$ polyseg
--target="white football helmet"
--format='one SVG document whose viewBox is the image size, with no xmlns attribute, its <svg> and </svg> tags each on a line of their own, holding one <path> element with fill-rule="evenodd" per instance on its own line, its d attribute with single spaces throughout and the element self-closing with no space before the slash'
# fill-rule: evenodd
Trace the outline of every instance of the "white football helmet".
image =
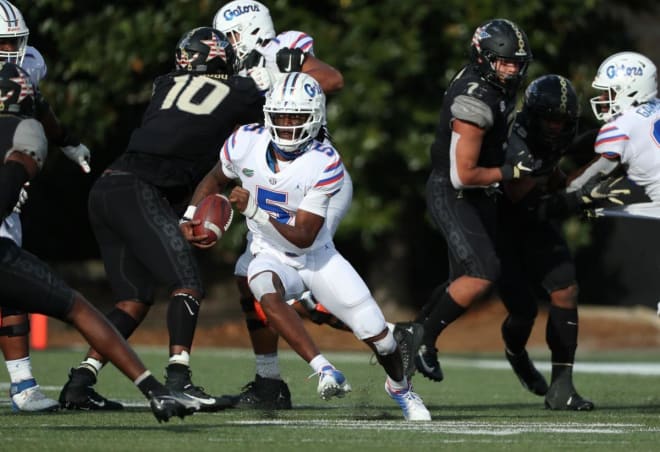
<svg viewBox="0 0 660 452">
<path fill-rule="evenodd" d="M 223 6 L 216 14 L 213 21 L 213 27 L 223 32 L 232 43 L 238 59 L 241 63 L 251 51 L 260 43 L 276 36 L 272 19 L 267 7 L 258 1 L 250 0 L 234 0 Z"/>
<path fill-rule="evenodd" d="M 325 96 L 318 82 L 312 77 L 304 73 L 289 73 L 275 84 L 267 96 L 264 104 L 265 124 L 278 151 L 288 158 L 294 158 L 306 151 L 306 145 L 317 136 L 325 120 Z"/>
<path fill-rule="evenodd" d="M 642 54 L 626 51 L 617 53 L 605 59 L 598 69 L 592 85 L 595 89 L 605 91 L 601 95 L 590 99 L 593 112 L 597 119 L 607 121 L 620 114 L 629 108 L 653 99 L 657 93 L 657 69 L 653 62 Z"/>
<path fill-rule="evenodd" d="M 14 50 L 4 50 L 0 49 L 0 60 L 22 65 L 26 50 L 29 32 L 29 30 L 19 9 L 8 1 L 4 0 L 0 0 L 0 42 L 6 46 L 6 41 L 11 40 L 15 45 Z"/>
</svg>

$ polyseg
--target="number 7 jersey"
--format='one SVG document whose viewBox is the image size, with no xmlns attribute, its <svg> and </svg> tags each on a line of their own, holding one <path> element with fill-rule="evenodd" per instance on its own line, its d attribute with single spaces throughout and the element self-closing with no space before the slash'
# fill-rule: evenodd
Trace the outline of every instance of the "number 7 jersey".
<svg viewBox="0 0 660 452">
<path fill-rule="evenodd" d="M 257 201 L 258 206 L 279 222 L 295 226 L 296 211 L 304 210 L 326 218 L 329 199 L 341 189 L 344 178 L 344 168 L 339 155 L 333 146 L 313 140 L 309 145 L 308 150 L 282 167 L 282 162 L 278 162 L 280 167 L 278 172 L 274 167 L 274 156 L 270 155 L 271 136 L 260 124 L 244 125 L 227 139 L 220 153 L 223 173 L 231 179 L 240 179 L 241 184 Z M 262 227 L 252 220 L 247 219 L 248 228 L 253 234 L 252 250 L 267 248 L 286 253 L 298 255 L 322 246 L 332 240 L 332 235 L 328 227 L 322 227 L 310 248 L 302 250 L 286 240 L 271 227 Z"/>
</svg>

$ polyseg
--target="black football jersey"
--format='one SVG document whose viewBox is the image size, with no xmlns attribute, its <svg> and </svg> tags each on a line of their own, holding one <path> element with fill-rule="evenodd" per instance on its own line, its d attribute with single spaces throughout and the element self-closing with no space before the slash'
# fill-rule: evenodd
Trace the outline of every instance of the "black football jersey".
<svg viewBox="0 0 660 452">
<path fill-rule="evenodd" d="M 126 150 L 109 168 L 130 172 L 157 187 L 187 186 L 192 189 L 215 164 L 224 141 L 238 125 L 263 121 L 263 98 L 250 78 L 234 77 L 226 81 L 199 74 L 176 71 L 156 79 L 151 100 L 139 127 L 133 132 Z"/>
<path fill-rule="evenodd" d="M 450 171 L 450 147 L 452 132 L 451 123 L 454 117 L 486 129 L 477 165 L 484 167 L 500 167 L 504 162 L 507 137 L 515 115 L 515 94 L 508 95 L 502 89 L 483 79 L 478 71 L 474 66 L 468 65 L 455 76 L 444 95 L 435 140 L 431 147 L 431 157 L 433 168 L 442 173 L 448 175 Z"/>
</svg>

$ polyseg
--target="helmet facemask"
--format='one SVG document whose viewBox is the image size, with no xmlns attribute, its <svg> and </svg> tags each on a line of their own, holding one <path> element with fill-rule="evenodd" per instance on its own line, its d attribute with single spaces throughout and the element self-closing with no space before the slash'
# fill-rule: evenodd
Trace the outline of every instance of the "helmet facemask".
<svg viewBox="0 0 660 452">
<path fill-rule="evenodd" d="M 600 91 L 600 95 L 590 99 L 593 112 L 597 119 L 607 122 L 630 108 L 646 102 L 654 98 L 657 93 L 657 71 L 655 66 L 646 56 L 633 52 L 620 52 L 609 57 L 601 64 L 591 86 Z"/>
<path fill-rule="evenodd" d="M 300 73 L 291 73 L 273 87 L 266 100 L 264 107 L 264 115 L 265 125 L 271 136 L 272 141 L 286 158 L 294 158 L 303 153 L 307 150 L 307 146 L 318 134 L 323 124 L 325 116 L 325 97 L 318 83 L 310 76 Z"/>
<path fill-rule="evenodd" d="M 572 141 L 576 137 L 579 112 L 579 103 L 577 95 L 573 86 L 569 80 L 559 75 L 551 74 L 536 78 L 528 87 L 525 92 L 521 117 L 528 131 L 536 144 L 531 151 L 553 153 L 562 152 Z"/>
<path fill-rule="evenodd" d="M 246 57 L 260 44 L 276 36 L 273 23 L 268 8 L 259 2 L 251 0 L 235 0 L 222 7 L 214 17 L 213 26 L 225 34 L 233 46 L 238 61 L 241 65 Z"/>
<path fill-rule="evenodd" d="M 505 19 L 496 19 L 485 23 L 476 29 L 471 42 L 471 61 L 478 68 L 484 79 L 502 88 L 509 93 L 515 92 L 526 75 L 528 64 L 533 59 L 526 34 L 514 23 Z"/>
<path fill-rule="evenodd" d="M 29 33 L 29 30 L 20 11 L 8 1 L 0 0 L 0 61 L 4 61 L 22 65 L 26 51 Z"/>
</svg>

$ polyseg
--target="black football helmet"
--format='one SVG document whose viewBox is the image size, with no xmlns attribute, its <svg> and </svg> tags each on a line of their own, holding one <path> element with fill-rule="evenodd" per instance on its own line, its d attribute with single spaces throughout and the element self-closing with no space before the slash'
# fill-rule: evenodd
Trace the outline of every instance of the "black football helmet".
<svg viewBox="0 0 660 452">
<path fill-rule="evenodd" d="M 11 114 L 28 117 L 34 116 L 35 112 L 35 92 L 29 75 L 19 66 L 13 63 L 7 62 L 0 62 L 0 114 Z"/>
<path fill-rule="evenodd" d="M 483 24 L 477 28 L 472 38 L 470 55 L 471 63 L 475 65 L 486 80 L 512 93 L 516 90 L 525 76 L 529 64 L 532 59 L 532 54 L 526 34 L 514 23 L 505 19 L 494 19 Z M 517 62 L 520 66 L 519 71 L 516 75 L 512 75 L 503 80 L 498 75 L 496 68 L 496 63 L 498 59 Z"/>
<path fill-rule="evenodd" d="M 228 77 L 235 73 L 237 61 L 233 47 L 222 32 L 210 27 L 200 27 L 191 30 L 185 33 L 180 40 L 175 51 L 177 69 L 193 72 L 198 72 L 211 75 L 215 74 Z"/>
<path fill-rule="evenodd" d="M 554 74 L 550 74 L 538 78 L 532 81 L 525 91 L 521 113 L 521 119 L 531 141 L 533 141 L 532 150 L 538 152 L 542 151 L 555 153 L 564 151 L 576 136 L 578 123 L 579 109 L 578 97 L 572 83 L 564 77 Z"/>
</svg>

